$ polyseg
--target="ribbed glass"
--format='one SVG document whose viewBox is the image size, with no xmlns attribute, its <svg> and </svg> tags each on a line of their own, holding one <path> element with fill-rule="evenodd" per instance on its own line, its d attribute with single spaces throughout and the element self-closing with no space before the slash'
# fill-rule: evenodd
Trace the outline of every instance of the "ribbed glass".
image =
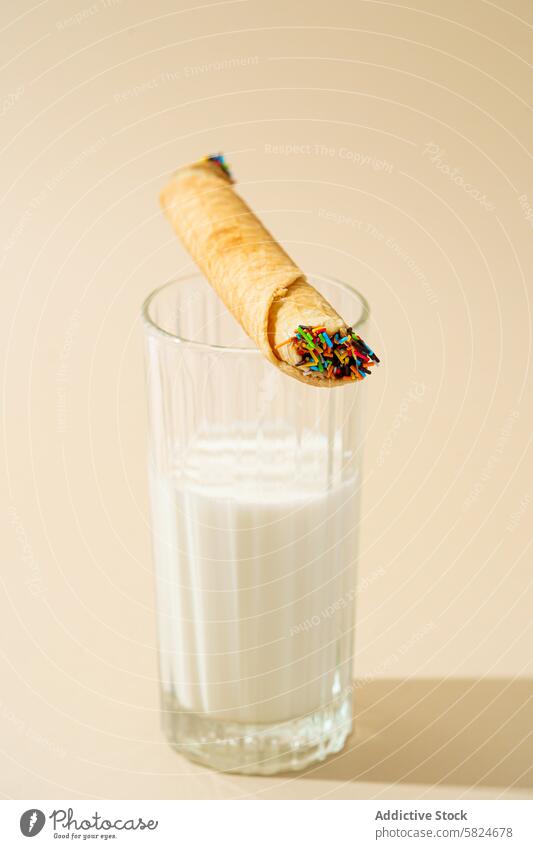
<svg viewBox="0 0 533 849">
<path fill-rule="evenodd" d="M 199 273 L 176 280 L 155 291 L 144 304 L 150 441 L 149 462 L 158 607 L 161 681 L 164 725 L 168 740 L 184 755 L 218 769 L 263 774 L 302 767 L 340 749 L 351 729 L 351 688 L 354 630 L 354 609 L 361 447 L 359 418 L 363 389 L 360 384 L 329 390 L 309 386 L 283 375 L 259 353 Z M 337 309 L 361 334 L 369 310 L 361 296 L 345 284 L 319 277 L 313 280 Z"/>
</svg>

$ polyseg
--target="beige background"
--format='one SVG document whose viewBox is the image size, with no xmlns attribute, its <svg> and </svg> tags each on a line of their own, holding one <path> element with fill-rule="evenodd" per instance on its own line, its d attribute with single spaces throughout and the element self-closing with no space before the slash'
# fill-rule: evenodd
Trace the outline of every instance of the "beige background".
<svg viewBox="0 0 533 849">
<path fill-rule="evenodd" d="M 7 798 L 358 798 L 531 797 L 533 793 L 530 530 L 533 513 L 531 462 L 530 284 L 533 249 L 532 79 L 533 7 L 526 0 L 311 2 L 244 0 L 217 3 L 47 0 L 3 5 L 1 27 L 1 217 L 3 470 L 0 690 L 0 793 Z M 182 162 L 219 148 L 227 152 L 243 193 L 304 267 L 354 281 L 371 301 L 374 321 L 369 337 L 385 364 L 365 386 L 368 408 L 357 658 L 357 731 L 348 750 L 307 774 L 270 779 L 221 776 L 187 763 L 168 749 L 159 731 L 155 618 L 145 466 L 146 426 L 139 305 L 152 288 L 188 265 L 157 207 L 156 196 L 168 172 Z"/>
</svg>

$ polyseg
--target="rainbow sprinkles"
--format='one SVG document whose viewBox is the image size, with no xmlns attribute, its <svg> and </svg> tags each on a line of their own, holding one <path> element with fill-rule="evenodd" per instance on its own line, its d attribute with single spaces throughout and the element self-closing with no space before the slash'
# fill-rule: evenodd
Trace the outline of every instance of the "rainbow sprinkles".
<svg viewBox="0 0 533 849">
<path fill-rule="evenodd" d="M 312 327 L 300 325 L 291 338 L 276 346 L 276 350 L 290 344 L 299 359 L 295 364 L 306 376 L 325 379 L 353 381 L 361 380 L 371 373 L 370 368 L 380 361 L 378 357 L 358 335 L 349 327 L 344 331 L 329 335 L 325 326 Z"/>
<path fill-rule="evenodd" d="M 200 160 L 200 162 L 211 162 L 219 166 L 221 170 L 231 182 L 235 182 L 229 166 L 225 159 L 224 155 L 222 153 L 207 156 Z"/>
</svg>

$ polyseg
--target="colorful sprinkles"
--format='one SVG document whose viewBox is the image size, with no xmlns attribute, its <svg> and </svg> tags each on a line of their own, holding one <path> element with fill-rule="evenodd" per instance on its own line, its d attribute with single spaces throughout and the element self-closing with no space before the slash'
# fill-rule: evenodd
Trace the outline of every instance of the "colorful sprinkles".
<svg viewBox="0 0 533 849">
<path fill-rule="evenodd" d="M 220 153 L 206 157 L 206 160 L 216 163 L 223 171 L 229 179 L 233 182 L 233 177 L 230 169 L 225 159 L 224 155 Z"/>
<path fill-rule="evenodd" d="M 371 373 L 370 368 L 381 361 L 362 339 L 349 326 L 342 335 L 339 331 L 331 337 L 324 326 L 315 327 L 300 325 L 293 336 L 276 346 L 277 350 L 291 343 L 298 356 L 296 366 L 306 375 L 323 379 L 353 381 L 361 380 Z"/>
</svg>

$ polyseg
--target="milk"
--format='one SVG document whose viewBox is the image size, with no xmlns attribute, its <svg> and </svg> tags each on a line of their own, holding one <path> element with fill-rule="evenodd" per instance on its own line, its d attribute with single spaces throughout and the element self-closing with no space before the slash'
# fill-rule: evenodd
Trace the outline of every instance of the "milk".
<svg viewBox="0 0 533 849">
<path fill-rule="evenodd" d="M 256 435 L 215 433 L 204 435 L 177 458 L 170 474 L 151 470 L 154 542 L 159 613 L 161 673 L 163 690 L 180 709 L 216 719 L 249 723 L 279 722 L 314 712 L 338 698 L 350 686 L 353 646 L 353 607 L 358 514 L 357 480 L 335 481 L 332 476 L 334 446 L 328 445 L 325 438 L 313 436 L 296 443 L 290 433 L 264 432 L 259 452 Z"/>
</svg>

